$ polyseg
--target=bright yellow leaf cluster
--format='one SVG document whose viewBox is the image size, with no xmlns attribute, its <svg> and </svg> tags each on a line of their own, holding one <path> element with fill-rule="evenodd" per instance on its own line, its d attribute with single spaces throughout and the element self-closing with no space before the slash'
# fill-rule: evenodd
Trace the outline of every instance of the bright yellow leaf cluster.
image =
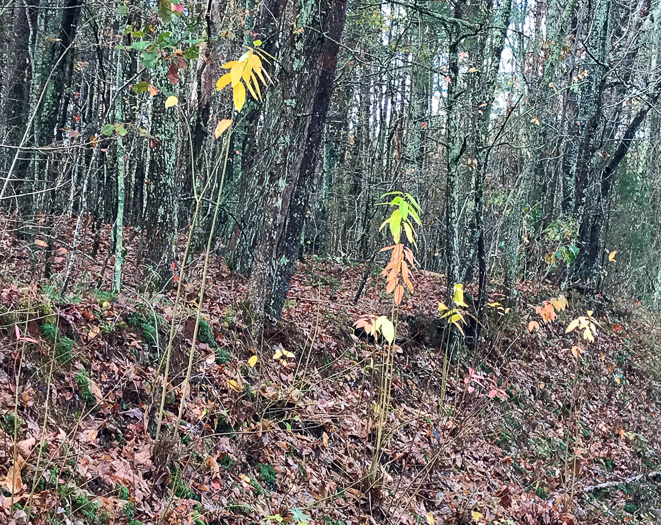
<svg viewBox="0 0 661 525">
<path fill-rule="evenodd" d="M 583 330 L 583 338 L 588 341 L 594 342 L 594 336 L 596 333 L 596 329 L 597 323 L 593 316 L 593 311 L 588 311 L 586 316 L 580 316 L 572 321 L 566 328 L 566 333 L 569 333 L 573 331 L 578 328 Z"/>
<path fill-rule="evenodd" d="M 459 283 L 454 285 L 454 291 L 453 298 L 454 308 L 450 308 L 442 302 L 439 302 L 438 311 L 440 312 L 444 312 L 440 319 L 447 319 L 448 324 L 454 324 L 460 332 L 465 336 L 461 325 L 466 323 L 464 316 L 466 313 L 472 317 L 472 315 L 464 310 L 462 312 L 462 308 L 468 308 L 468 304 L 465 302 L 463 284 Z"/>
<path fill-rule="evenodd" d="M 255 100 L 262 100 L 262 96 L 260 86 L 260 81 L 265 87 L 271 80 L 267 71 L 264 69 L 262 59 L 256 49 L 250 49 L 238 60 L 228 62 L 220 67 L 231 70 L 222 76 L 217 82 L 216 87 L 218 91 L 231 84 L 233 91 L 233 99 L 235 108 L 239 113 L 242 109 L 246 100 L 246 87 Z"/>
</svg>

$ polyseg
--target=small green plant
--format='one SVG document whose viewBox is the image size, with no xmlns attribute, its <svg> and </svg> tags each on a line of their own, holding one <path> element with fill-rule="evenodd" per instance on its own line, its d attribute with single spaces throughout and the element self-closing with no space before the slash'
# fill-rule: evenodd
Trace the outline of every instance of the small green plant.
<svg viewBox="0 0 661 525">
<path fill-rule="evenodd" d="M 75 342 L 68 337 L 67 338 L 56 325 L 45 323 L 40 326 L 42 331 L 55 346 L 55 356 L 60 363 L 65 364 L 72 360 L 71 351 Z"/>
<path fill-rule="evenodd" d="M 219 463 L 220 466 L 225 470 L 229 471 L 233 469 L 236 464 L 236 460 L 226 453 L 221 459 Z"/>
<path fill-rule="evenodd" d="M 208 344 L 212 348 L 216 349 L 220 347 L 219 346 L 215 339 L 212 329 L 208 322 L 200 317 L 198 332 L 198 339 L 203 343 Z"/>
<path fill-rule="evenodd" d="M 96 298 L 101 306 L 105 303 L 111 303 L 117 300 L 118 294 L 110 290 L 94 289 L 93 293 Z"/>
<path fill-rule="evenodd" d="M 173 486 L 175 494 L 178 498 L 186 499 L 190 499 L 200 501 L 200 497 L 194 492 L 188 483 L 183 480 L 181 470 L 177 468 L 175 471 L 175 475 L 173 479 Z"/>
<path fill-rule="evenodd" d="M 115 489 L 118 495 L 119 499 L 128 501 L 130 496 L 130 492 L 128 488 L 128 487 L 123 486 L 116 482 Z"/>
<path fill-rule="evenodd" d="M 261 463 L 258 465 L 258 469 L 261 476 L 265 483 L 275 490 L 276 487 L 276 473 L 274 469 L 271 465 L 265 463 Z"/>
<path fill-rule="evenodd" d="M 219 348 L 215 350 L 216 359 L 216 363 L 220 365 L 221 364 L 226 364 L 230 362 L 232 358 L 232 357 L 231 353 L 227 350 L 223 348 Z"/>
<path fill-rule="evenodd" d="M 127 321 L 130 326 L 140 329 L 142 331 L 145 342 L 156 346 L 158 339 L 158 331 L 165 321 L 159 314 L 152 314 L 146 315 L 141 311 L 137 311 L 129 317 Z"/>
<path fill-rule="evenodd" d="M 13 436 L 15 427 L 16 427 L 19 434 L 25 422 L 13 412 L 9 412 L 0 418 L 0 428 L 6 433 Z"/>
<path fill-rule="evenodd" d="M 224 313 L 224 315 L 221 321 L 224 325 L 228 326 L 232 324 L 234 322 L 235 314 L 232 308 L 231 307 L 227 307 Z"/>
<path fill-rule="evenodd" d="M 135 519 L 135 504 L 132 502 L 128 502 L 123 508 L 124 513 L 127 518 L 127 525 L 144 525 L 140 520 Z"/>
<path fill-rule="evenodd" d="M 90 383 L 89 376 L 86 370 L 82 369 L 76 373 L 76 381 L 80 389 L 81 393 L 81 398 L 88 404 L 95 404 L 95 397 L 93 393 L 90 389 Z"/>
<path fill-rule="evenodd" d="M 234 501 L 229 503 L 227 508 L 231 512 L 248 516 L 251 514 L 253 509 L 250 505 L 243 503 L 239 503 Z"/>
</svg>

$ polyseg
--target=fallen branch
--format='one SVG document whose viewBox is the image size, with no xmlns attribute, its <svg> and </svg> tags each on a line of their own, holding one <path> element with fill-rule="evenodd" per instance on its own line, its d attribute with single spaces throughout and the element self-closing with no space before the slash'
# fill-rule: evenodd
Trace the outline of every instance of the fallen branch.
<svg viewBox="0 0 661 525">
<path fill-rule="evenodd" d="M 606 482 L 599 484 L 585 487 L 584 492 L 592 492 L 598 490 L 609 488 L 617 486 L 621 484 L 629 484 L 640 480 L 644 478 L 648 480 L 653 480 L 656 478 L 661 478 L 661 471 L 653 471 L 653 472 L 638 475 L 623 479 L 624 480 Z"/>
</svg>

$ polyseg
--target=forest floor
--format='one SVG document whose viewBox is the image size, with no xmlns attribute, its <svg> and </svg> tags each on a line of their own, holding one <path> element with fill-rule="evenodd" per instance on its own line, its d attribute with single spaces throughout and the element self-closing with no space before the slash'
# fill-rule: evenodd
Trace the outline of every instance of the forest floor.
<svg viewBox="0 0 661 525">
<path fill-rule="evenodd" d="M 96 257 L 92 257 L 95 235 L 87 228 L 66 298 L 59 291 L 71 248 L 75 220 L 61 219 L 47 238 L 37 224 L 28 229 L 5 217 L 0 222 L 0 523 L 34 524 L 281 523 L 332 525 L 381 524 L 564 524 L 653 523 L 653 511 L 661 507 L 655 472 L 661 467 L 659 412 L 661 400 L 661 327 L 642 304 L 619 298 L 597 315 L 596 341 L 588 342 L 565 330 L 573 319 L 587 314 L 582 297 L 571 294 L 564 309 L 559 291 L 544 283 L 520 282 L 518 302 L 509 309 L 497 304 L 490 306 L 479 343 L 446 361 L 443 349 L 444 326 L 436 311 L 445 289 L 441 275 L 417 271 L 414 295 L 406 298 L 400 310 L 390 413 L 386 421 L 379 483 L 370 486 L 366 478 L 375 439 L 374 413 L 385 347 L 356 336 L 352 325 L 361 315 L 391 313 L 378 268 L 370 271 L 362 298 L 353 303 L 365 266 L 309 257 L 297 268 L 281 323 L 268 325 L 262 339 L 252 342 L 240 307 L 246 279 L 231 272 L 220 257 L 212 258 L 190 388 L 176 439 L 174 434 L 186 371 L 203 262 L 196 256 L 184 284 L 184 312 L 176 323 L 161 443 L 154 451 L 161 388 L 159 373 L 173 315 L 174 291 L 149 296 L 141 292 L 135 257 L 140 236 L 129 238 L 124 291 L 118 296 L 109 292 L 113 259 L 105 260 L 110 243 L 108 231 L 102 231 Z"/>
</svg>

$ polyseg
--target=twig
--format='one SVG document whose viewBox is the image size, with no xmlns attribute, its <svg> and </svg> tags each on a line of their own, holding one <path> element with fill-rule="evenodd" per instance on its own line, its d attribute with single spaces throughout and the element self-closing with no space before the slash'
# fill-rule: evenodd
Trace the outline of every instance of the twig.
<svg viewBox="0 0 661 525">
<path fill-rule="evenodd" d="M 637 481 L 642 479 L 651 480 L 655 480 L 655 478 L 661 478 L 661 471 L 654 471 L 646 474 L 641 474 L 627 478 L 617 481 L 611 481 L 586 487 L 584 488 L 584 492 L 591 492 L 617 486 L 621 484 L 629 484 Z"/>
</svg>

